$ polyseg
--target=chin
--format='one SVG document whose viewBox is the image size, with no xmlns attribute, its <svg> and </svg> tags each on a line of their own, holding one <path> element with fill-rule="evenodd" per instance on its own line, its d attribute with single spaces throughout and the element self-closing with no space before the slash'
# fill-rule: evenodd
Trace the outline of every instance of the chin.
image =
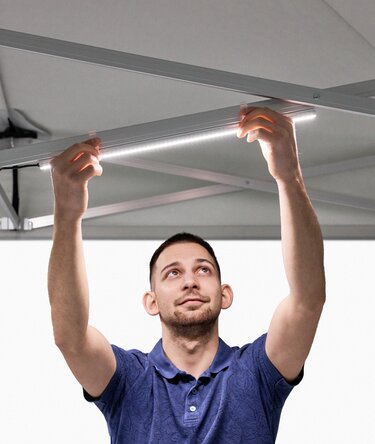
<svg viewBox="0 0 375 444">
<path fill-rule="evenodd" d="M 168 318 L 164 318 L 160 315 L 161 320 L 168 326 L 175 327 L 182 327 L 212 325 L 216 322 L 219 316 L 220 312 L 213 312 L 211 308 L 206 308 L 205 310 L 198 308 L 196 309 L 190 310 L 182 312 L 180 311 L 175 311 L 173 317 Z"/>
</svg>

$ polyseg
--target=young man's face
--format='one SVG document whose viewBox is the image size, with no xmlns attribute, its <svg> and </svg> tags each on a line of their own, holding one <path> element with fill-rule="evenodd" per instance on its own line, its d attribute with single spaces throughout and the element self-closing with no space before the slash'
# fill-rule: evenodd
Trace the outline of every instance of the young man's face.
<svg viewBox="0 0 375 444">
<path fill-rule="evenodd" d="M 206 249 L 197 243 L 176 243 L 166 248 L 160 255 L 155 264 L 152 280 L 152 291 L 145 294 L 145 307 L 148 312 L 153 315 L 159 314 L 162 322 L 168 327 L 186 327 L 197 325 L 211 324 L 215 322 L 222 308 L 228 308 L 231 303 L 231 291 L 229 286 L 225 285 L 221 286 L 217 269 L 213 259 Z"/>
</svg>

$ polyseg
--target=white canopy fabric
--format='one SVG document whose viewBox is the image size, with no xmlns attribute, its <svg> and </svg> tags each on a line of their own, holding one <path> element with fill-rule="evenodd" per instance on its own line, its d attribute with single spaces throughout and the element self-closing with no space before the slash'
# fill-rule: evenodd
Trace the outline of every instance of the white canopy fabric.
<svg viewBox="0 0 375 444">
<path fill-rule="evenodd" d="M 23 146 L 33 154 L 43 143 L 108 131 L 145 124 L 165 120 L 165 128 L 174 127 L 173 118 L 233 107 L 274 97 L 293 100 L 297 85 L 303 85 L 307 97 L 314 87 L 321 96 L 316 98 L 317 119 L 296 126 L 300 159 L 308 190 L 326 238 L 357 239 L 375 239 L 375 132 L 375 34 L 373 23 L 375 4 L 369 0 L 359 0 L 354 8 L 349 0 L 215 1 L 211 0 L 183 2 L 178 0 L 113 2 L 38 0 L 33 2 L 2 0 L 0 29 L 23 33 L 23 38 L 32 43 L 31 35 L 100 48 L 143 56 L 207 68 L 216 76 L 223 71 L 253 78 L 274 80 L 276 91 L 267 83 L 259 98 L 259 84 L 249 80 L 241 92 L 117 68 L 17 49 L 0 37 L 0 68 L 2 92 L 0 96 L 0 132 L 8 128 L 8 117 L 20 127 L 40 127 L 39 140 L 18 139 L 0 138 L 0 161 L 13 150 L 12 155 Z M 257 143 L 249 144 L 235 137 L 142 154 L 124 165 L 103 162 L 104 175 L 90 182 L 90 214 L 95 216 L 84 221 L 84 234 L 86 238 L 139 239 L 164 238 L 178 231 L 190 231 L 211 239 L 267 239 L 280 237 L 278 196 Z M 19 169 L 19 190 L 20 204 L 17 230 L 12 229 L 12 171 L 0 170 L 0 239 L 51 239 L 51 226 L 43 226 L 53 212 L 53 197 L 49 174 L 34 168 Z M 330 93 L 328 106 L 322 101 Z"/>
</svg>

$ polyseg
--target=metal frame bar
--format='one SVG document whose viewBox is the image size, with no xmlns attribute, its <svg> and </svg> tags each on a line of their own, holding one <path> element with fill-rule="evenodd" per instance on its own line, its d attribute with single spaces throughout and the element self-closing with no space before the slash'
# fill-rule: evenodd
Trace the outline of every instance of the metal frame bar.
<svg viewBox="0 0 375 444">
<path fill-rule="evenodd" d="M 157 139 L 165 139 L 182 135 L 238 124 L 239 120 L 239 106 L 233 106 L 224 108 L 145 123 L 98 132 L 97 136 L 101 138 L 104 145 L 120 145 L 124 147 Z M 36 163 L 53 157 L 64 151 L 68 147 L 89 137 L 88 133 L 72 137 L 44 142 L 36 143 L 30 146 L 20 146 L 13 149 L 0 151 L 0 168 Z M 265 101 L 268 107 L 291 117 L 313 109 L 307 106 L 274 100 Z M 257 102 L 248 104 L 254 106 L 264 106 L 264 102 Z"/>
<path fill-rule="evenodd" d="M 4 46 L 27 51 L 110 67 L 168 78 L 252 95 L 292 101 L 296 103 L 363 114 L 375 115 L 375 101 L 367 98 L 344 94 L 322 89 L 315 88 L 235 73 L 165 60 L 91 46 L 19 32 L 4 29 L 0 29 L 0 46 Z"/>
<path fill-rule="evenodd" d="M 303 174 L 304 178 L 310 178 L 333 174 L 355 170 L 357 169 L 368 168 L 375 166 L 375 154 L 370 156 L 364 156 L 341 161 L 334 162 L 303 168 Z"/>
<path fill-rule="evenodd" d="M 83 234 L 84 240 L 120 240 L 118 239 L 135 240 L 164 240 L 173 234 L 184 230 L 195 233 L 209 240 L 280 240 L 280 225 L 240 225 L 232 226 L 228 225 L 222 226 L 181 225 L 161 226 L 122 226 L 86 225 Z M 321 225 L 323 236 L 325 240 L 375 240 L 375 225 Z M 20 231 L 0 231 L 0 239 L 9 240 L 50 240 L 52 235 L 50 226 L 38 230 L 34 230 L 26 232 Z"/>
<path fill-rule="evenodd" d="M 20 223 L 20 219 L 12 205 L 4 190 L 2 186 L 0 184 L 0 207 L 2 207 L 5 211 L 13 226 L 13 227 L 7 222 L 9 221 L 1 221 L 0 228 L 1 230 L 3 227 L 3 225 L 6 225 L 8 230 L 10 225 L 11 229 L 18 229 Z"/>
<path fill-rule="evenodd" d="M 131 157 L 132 158 L 117 158 L 105 160 L 104 162 L 168 174 L 197 179 L 211 181 L 216 183 L 229 184 L 246 188 L 251 188 L 255 190 L 267 191 L 266 185 L 273 182 L 255 179 L 248 177 L 243 177 L 221 173 L 210 170 L 206 170 L 193 168 L 172 164 Z M 303 178 L 311 178 L 344 172 L 375 166 L 375 155 L 372 155 L 335 162 L 302 168 Z"/>
<path fill-rule="evenodd" d="M 115 204 L 106 205 L 90 208 L 86 212 L 83 218 L 84 220 L 92 219 L 129 212 L 136 210 L 171 204 L 206 197 L 228 193 L 242 190 L 246 187 L 236 187 L 228 185 L 215 185 L 198 188 L 190 189 L 179 192 L 154 196 L 136 200 L 120 202 Z M 309 195 L 312 200 L 337 205 L 350 207 L 370 211 L 375 211 L 375 200 L 352 197 L 337 193 L 317 191 L 309 189 Z M 54 214 L 42 216 L 26 219 L 28 229 L 34 229 L 52 226 L 54 222 Z M 258 190 L 277 194 L 277 187 L 267 183 L 267 190 Z"/>
<path fill-rule="evenodd" d="M 125 145 L 158 138 L 166 138 L 190 132 L 196 132 L 237 123 L 239 122 L 238 115 L 238 106 L 234 106 L 198 113 L 136 125 L 103 131 L 96 134 L 106 144 L 117 143 L 122 140 Z M 58 154 L 71 145 L 81 141 L 90 135 L 84 134 L 67 138 L 38 143 L 25 147 L 20 146 L 11 150 L 0 150 L 0 168 L 33 163 L 48 159 Z M 277 100 L 266 100 L 258 102 L 250 102 L 248 106 L 266 106 L 290 116 L 312 109 L 303 105 L 298 105 Z M 361 95 L 374 94 L 375 80 L 371 80 L 330 88 L 326 91 L 333 90 L 337 88 L 344 92 L 349 91 Z"/>
<path fill-rule="evenodd" d="M 329 91 L 340 93 L 357 96 L 370 98 L 371 97 L 375 97 L 375 79 L 369 80 L 355 83 L 347 84 L 329 88 Z"/>
<path fill-rule="evenodd" d="M 109 162 L 127 166 L 214 182 L 229 186 L 234 186 L 238 189 L 251 189 L 266 192 L 277 193 L 277 187 L 273 182 L 257 180 L 251 178 L 234 176 L 205 170 L 196 169 L 139 159 L 116 158 Z M 304 177 L 313 177 L 358 168 L 368 167 L 375 164 L 375 156 L 368 156 L 363 158 L 359 158 L 311 167 L 303 170 Z M 312 200 L 316 200 L 337 205 L 342 205 L 374 211 L 374 201 L 367 199 L 355 198 L 335 193 L 329 193 L 310 189 L 309 194 Z M 143 205 L 138 208 L 147 208 L 147 202 L 152 206 L 157 206 L 157 197 L 131 201 L 89 209 L 85 218 L 92 218 L 129 211 L 131 207 L 136 210 L 137 205 Z M 211 123 L 223 122 L 232 119 L 234 109 L 238 111 L 238 107 L 231 107 L 225 109 L 196 114 L 187 116 L 187 126 L 185 123 L 184 129 L 193 127 L 198 121 L 200 125 L 207 125 L 206 121 L 202 124 L 201 118 L 202 114 L 211 118 Z M 151 125 L 153 130 L 160 134 L 166 132 L 171 133 L 169 126 L 171 120 L 183 118 L 168 119 L 148 124 L 136 125 L 137 129 L 144 135 L 144 127 Z M 27 229 L 42 227 L 53 223 L 53 215 L 26 220 L 31 224 Z M 73 141 L 69 138 L 56 141 L 55 149 L 61 150 Z M 118 137 L 118 131 L 122 129 L 108 131 L 113 138 L 113 131 Z M 33 146 L 38 148 L 41 144 L 44 147 L 50 143 L 40 143 Z M 229 188 L 221 187 L 222 192 L 230 192 Z M 179 194 L 182 200 L 187 200 L 186 196 Z M 274 105 L 283 106 L 282 102 L 276 102 Z M 17 148 L 10 151 L 13 153 L 23 148 Z M 295 110 L 287 105 L 289 111 Z M 78 140 L 83 140 L 81 135 Z M 171 132 L 176 133 L 175 128 Z M 6 149 L 5 154 L 9 153 Z"/>
<path fill-rule="evenodd" d="M 240 189 L 249 189 L 269 193 L 278 194 L 277 184 L 273 181 L 262 180 L 225 174 L 207 170 L 193 168 L 141 159 L 126 159 L 118 158 L 111 160 L 111 163 L 115 163 L 120 165 L 173 175 L 212 182 L 230 186 L 238 187 Z M 337 193 L 321 191 L 308 188 L 308 194 L 312 200 L 343 206 L 375 211 L 375 200 L 349 196 Z M 322 168 L 322 171 L 307 169 L 302 171 L 305 178 L 305 171 L 307 170 L 307 176 L 310 177 L 320 176 L 325 174 Z M 339 162 L 336 166 L 336 170 L 343 166 Z M 329 166 L 330 164 L 320 166 L 322 167 Z M 375 155 L 373 159 L 375 164 Z M 320 167 L 312 167 L 315 169 Z M 325 169 L 329 172 L 329 168 Z M 317 172 L 316 176 L 313 172 Z M 330 172 L 325 173 L 330 175 Z"/>
<path fill-rule="evenodd" d="M 214 185 L 191 189 L 182 191 L 154 196 L 130 201 L 126 201 L 114 204 L 106 205 L 90 208 L 84 214 L 83 219 L 92 219 L 142 209 L 148 208 L 196 199 L 211 196 L 237 191 L 242 189 L 238 187 L 222 185 Z M 47 216 L 36 217 L 28 219 L 29 224 L 31 224 L 32 229 L 44 227 L 53 225 L 54 221 L 54 215 L 45 215 Z"/>
<path fill-rule="evenodd" d="M 278 194 L 277 186 L 274 182 L 236 176 L 205 170 L 140 159 L 119 159 L 110 162 L 125 166 L 157 172 L 213 182 L 217 183 L 217 185 L 209 186 L 160 195 L 129 201 L 89 208 L 82 219 L 91 219 L 158 206 L 237 191 L 245 189 L 250 189 L 269 193 Z M 342 194 L 309 189 L 308 193 L 311 199 L 321 202 L 337 205 L 352 207 L 371 211 L 375 211 L 375 200 L 348 196 Z M 40 228 L 53 225 L 53 215 L 47 215 L 28 219 L 31 229 Z M 314 177 L 311 173 L 309 177 Z"/>
</svg>

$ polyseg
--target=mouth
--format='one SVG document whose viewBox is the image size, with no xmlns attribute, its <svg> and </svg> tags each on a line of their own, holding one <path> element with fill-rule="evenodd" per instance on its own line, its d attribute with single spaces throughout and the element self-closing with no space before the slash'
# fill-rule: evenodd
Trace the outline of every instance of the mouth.
<svg viewBox="0 0 375 444">
<path fill-rule="evenodd" d="M 180 304 L 181 305 L 199 305 L 204 303 L 205 302 L 199 299 L 189 299 Z"/>
</svg>

